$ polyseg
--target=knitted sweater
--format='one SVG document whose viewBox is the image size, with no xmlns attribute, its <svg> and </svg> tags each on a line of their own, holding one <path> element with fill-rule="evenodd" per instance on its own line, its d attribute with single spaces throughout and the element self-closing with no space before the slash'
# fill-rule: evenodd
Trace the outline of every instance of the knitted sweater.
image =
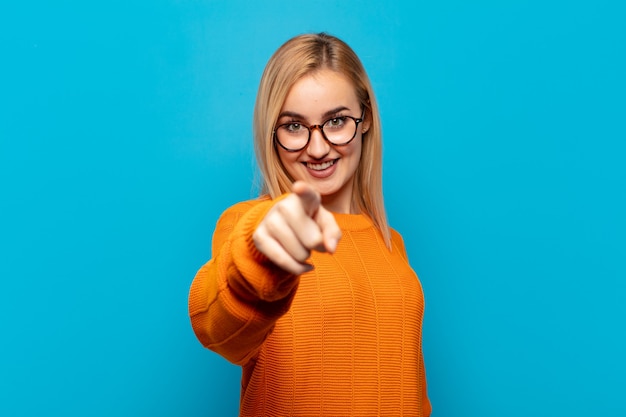
<svg viewBox="0 0 626 417">
<path fill-rule="evenodd" d="M 427 394 L 421 343 L 421 335 L 424 300 L 420 283 L 408 263 L 402 239 L 397 232 L 392 231 L 392 251 L 387 248 L 381 235 L 366 215 L 333 214 L 343 234 L 334 254 L 313 252 L 310 261 L 315 269 L 299 276 L 292 275 L 275 266 L 252 243 L 253 231 L 275 201 L 266 198 L 236 204 L 223 213 L 217 224 L 213 239 L 213 258 L 199 270 L 191 286 L 189 297 L 189 312 L 194 330 L 201 344 L 243 367 L 240 416 L 429 416 L 431 409 Z"/>
</svg>

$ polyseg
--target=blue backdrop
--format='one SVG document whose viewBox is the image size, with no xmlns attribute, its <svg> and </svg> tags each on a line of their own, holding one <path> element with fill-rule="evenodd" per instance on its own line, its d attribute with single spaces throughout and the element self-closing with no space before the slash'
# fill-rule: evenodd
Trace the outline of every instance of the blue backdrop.
<svg viewBox="0 0 626 417">
<path fill-rule="evenodd" d="M 167 1 L 22 1 L 3 6 L 0 15 L 0 337 L 0 416 L 235 416 L 238 409 L 239 370 L 200 346 L 188 325 L 186 296 L 196 270 L 210 258 L 210 239 L 218 215 L 231 203 L 254 196 L 255 167 L 251 145 L 251 117 L 258 80 L 269 56 L 284 40 L 302 32 L 327 31 L 348 41 L 362 58 L 378 94 L 385 131 L 385 196 L 391 224 L 403 234 L 413 266 L 421 278 L 427 298 L 424 344 L 433 416 L 625 416 L 626 222 L 626 7 L 622 1 L 352 1 Z"/>
</svg>

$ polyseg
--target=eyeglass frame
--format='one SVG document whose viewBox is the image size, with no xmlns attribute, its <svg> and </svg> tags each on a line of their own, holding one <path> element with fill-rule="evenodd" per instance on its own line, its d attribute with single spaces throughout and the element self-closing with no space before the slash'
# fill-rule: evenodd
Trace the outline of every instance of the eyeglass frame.
<svg viewBox="0 0 626 417">
<path fill-rule="evenodd" d="M 331 117 L 320 124 L 312 125 L 308 126 L 302 123 L 297 123 L 299 124 L 307 129 L 308 133 L 308 137 L 305 145 L 297 149 L 291 149 L 284 146 L 278 138 L 277 130 L 282 127 L 293 123 L 295 122 L 285 123 L 277 126 L 272 130 L 274 142 L 276 143 L 287 152 L 298 152 L 306 148 L 310 142 L 312 131 L 318 129 L 325 141 L 334 146 L 346 146 L 355 139 L 358 129 L 358 125 L 364 121 L 365 113 L 366 109 L 364 107 L 361 117 L 357 118 L 348 115 Z M 323 127 L 325 124 L 334 119 L 345 118 L 343 117 L 352 119 L 355 123 L 355 130 L 352 137 L 344 143 L 340 144 L 336 144 L 329 139 L 324 132 Z"/>
</svg>

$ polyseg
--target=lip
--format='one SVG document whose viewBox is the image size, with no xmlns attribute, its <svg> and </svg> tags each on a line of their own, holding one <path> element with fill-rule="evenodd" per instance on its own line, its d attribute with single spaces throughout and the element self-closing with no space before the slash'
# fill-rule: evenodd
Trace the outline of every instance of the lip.
<svg viewBox="0 0 626 417">
<path fill-rule="evenodd" d="M 336 171 L 339 160 L 339 158 L 334 159 L 318 162 L 303 162 L 303 166 L 304 166 L 309 175 L 315 178 L 326 178 L 332 175 Z M 320 165 L 329 164 L 327 163 L 331 163 L 331 165 L 323 169 L 314 169 L 309 166 L 309 164 Z"/>
</svg>

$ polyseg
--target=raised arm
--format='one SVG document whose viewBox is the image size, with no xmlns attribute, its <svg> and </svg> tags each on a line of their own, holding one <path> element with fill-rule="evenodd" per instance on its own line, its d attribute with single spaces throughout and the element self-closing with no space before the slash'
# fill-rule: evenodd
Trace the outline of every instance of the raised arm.
<svg viewBox="0 0 626 417">
<path fill-rule="evenodd" d="M 242 365 L 255 356 L 258 350 L 278 319 L 288 310 L 299 281 L 299 275 L 310 270 L 312 266 L 306 263 L 311 250 L 334 251 L 341 234 L 332 215 L 321 206 L 319 195 L 308 185 L 296 182 L 293 192 L 275 200 L 241 203 L 230 208 L 221 217 L 217 224 L 213 239 L 213 258 L 199 270 L 191 286 L 189 297 L 189 312 L 193 329 L 202 344 L 234 363 Z"/>
</svg>

